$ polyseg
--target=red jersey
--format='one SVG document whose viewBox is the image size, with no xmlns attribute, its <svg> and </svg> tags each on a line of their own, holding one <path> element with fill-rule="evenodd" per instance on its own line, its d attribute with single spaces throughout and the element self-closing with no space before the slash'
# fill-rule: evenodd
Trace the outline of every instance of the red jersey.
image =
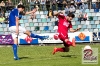
<svg viewBox="0 0 100 66">
<path fill-rule="evenodd" d="M 71 29 L 72 27 L 72 26 L 71 22 L 68 21 L 64 15 L 60 14 L 59 16 L 58 14 L 58 20 L 59 18 L 58 23 L 58 32 L 61 33 L 67 34 L 70 27 Z"/>
</svg>

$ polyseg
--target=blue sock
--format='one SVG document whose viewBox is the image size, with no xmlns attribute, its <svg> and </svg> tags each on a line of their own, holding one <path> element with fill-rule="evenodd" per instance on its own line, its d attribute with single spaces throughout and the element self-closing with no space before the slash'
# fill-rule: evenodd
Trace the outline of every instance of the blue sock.
<svg viewBox="0 0 100 66">
<path fill-rule="evenodd" d="M 12 48 L 13 46 L 13 49 L 14 57 L 18 58 L 17 53 L 17 45 L 15 44 L 13 44 Z"/>
<path fill-rule="evenodd" d="M 31 36 L 33 38 L 38 38 L 42 39 L 44 37 L 42 36 L 41 36 L 31 33 L 30 37 Z"/>
</svg>

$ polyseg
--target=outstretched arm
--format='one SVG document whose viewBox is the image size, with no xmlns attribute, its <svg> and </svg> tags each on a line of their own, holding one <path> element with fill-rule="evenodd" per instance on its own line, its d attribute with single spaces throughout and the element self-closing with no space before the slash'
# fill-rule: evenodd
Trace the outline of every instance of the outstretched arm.
<svg viewBox="0 0 100 66">
<path fill-rule="evenodd" d="M 76 29 L 70 28 L 70 32 L 76 32 L 80 30 L 82 28 L 78 28 Z"/>
<path fill-rule="evenodd" d="M 59 14 L 63 14 L 63 12 L 58 12 L 53 14 L 55 15 L 53 16 L 58 16 Z"/>
<path fill-rule="evenodd" d="M 25 13 L 25 15 L 33 13 L 34 13 L 38 10 L 35 8 L 33 10 Z"/>
</svg>

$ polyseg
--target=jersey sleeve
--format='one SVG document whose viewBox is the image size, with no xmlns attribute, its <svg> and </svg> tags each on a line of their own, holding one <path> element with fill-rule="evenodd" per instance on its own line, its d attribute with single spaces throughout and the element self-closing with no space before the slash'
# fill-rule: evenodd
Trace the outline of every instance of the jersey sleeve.
<svg viewBox="0 0 100 66">
<path fill-rule="evenodd" d="M 20 18 L 19 17 L 19 13 L 17 9 L 14 10 L 15 16 L 16 17 Z"/>
<path fill-rule="evenodd" d="M 64 14 L 59 14 L 58 17 L 58 19 L 64 18 L 65 17 Z"/>
<path fill-rule="evenodd" d="M 70 23 L 69 28 L 72 28 L 72 23 Z"/>
</svg>

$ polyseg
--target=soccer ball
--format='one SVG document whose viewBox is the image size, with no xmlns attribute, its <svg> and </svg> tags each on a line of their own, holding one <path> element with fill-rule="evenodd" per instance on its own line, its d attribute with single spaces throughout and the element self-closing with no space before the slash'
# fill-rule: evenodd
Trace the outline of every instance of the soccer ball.
<svg viewBox="0 0 100 66">
<path fill-rule="evenodd" d="M 55 40 L 58 40 L 59 39 L 58 34 L 55 34 L 54 37 Z"/>
<path fill-rule="evenodd" d="M 84 50 L 90 49 L 92 48 L 88 45 L 87 44 L 84 48 Z"/>
</svg>

